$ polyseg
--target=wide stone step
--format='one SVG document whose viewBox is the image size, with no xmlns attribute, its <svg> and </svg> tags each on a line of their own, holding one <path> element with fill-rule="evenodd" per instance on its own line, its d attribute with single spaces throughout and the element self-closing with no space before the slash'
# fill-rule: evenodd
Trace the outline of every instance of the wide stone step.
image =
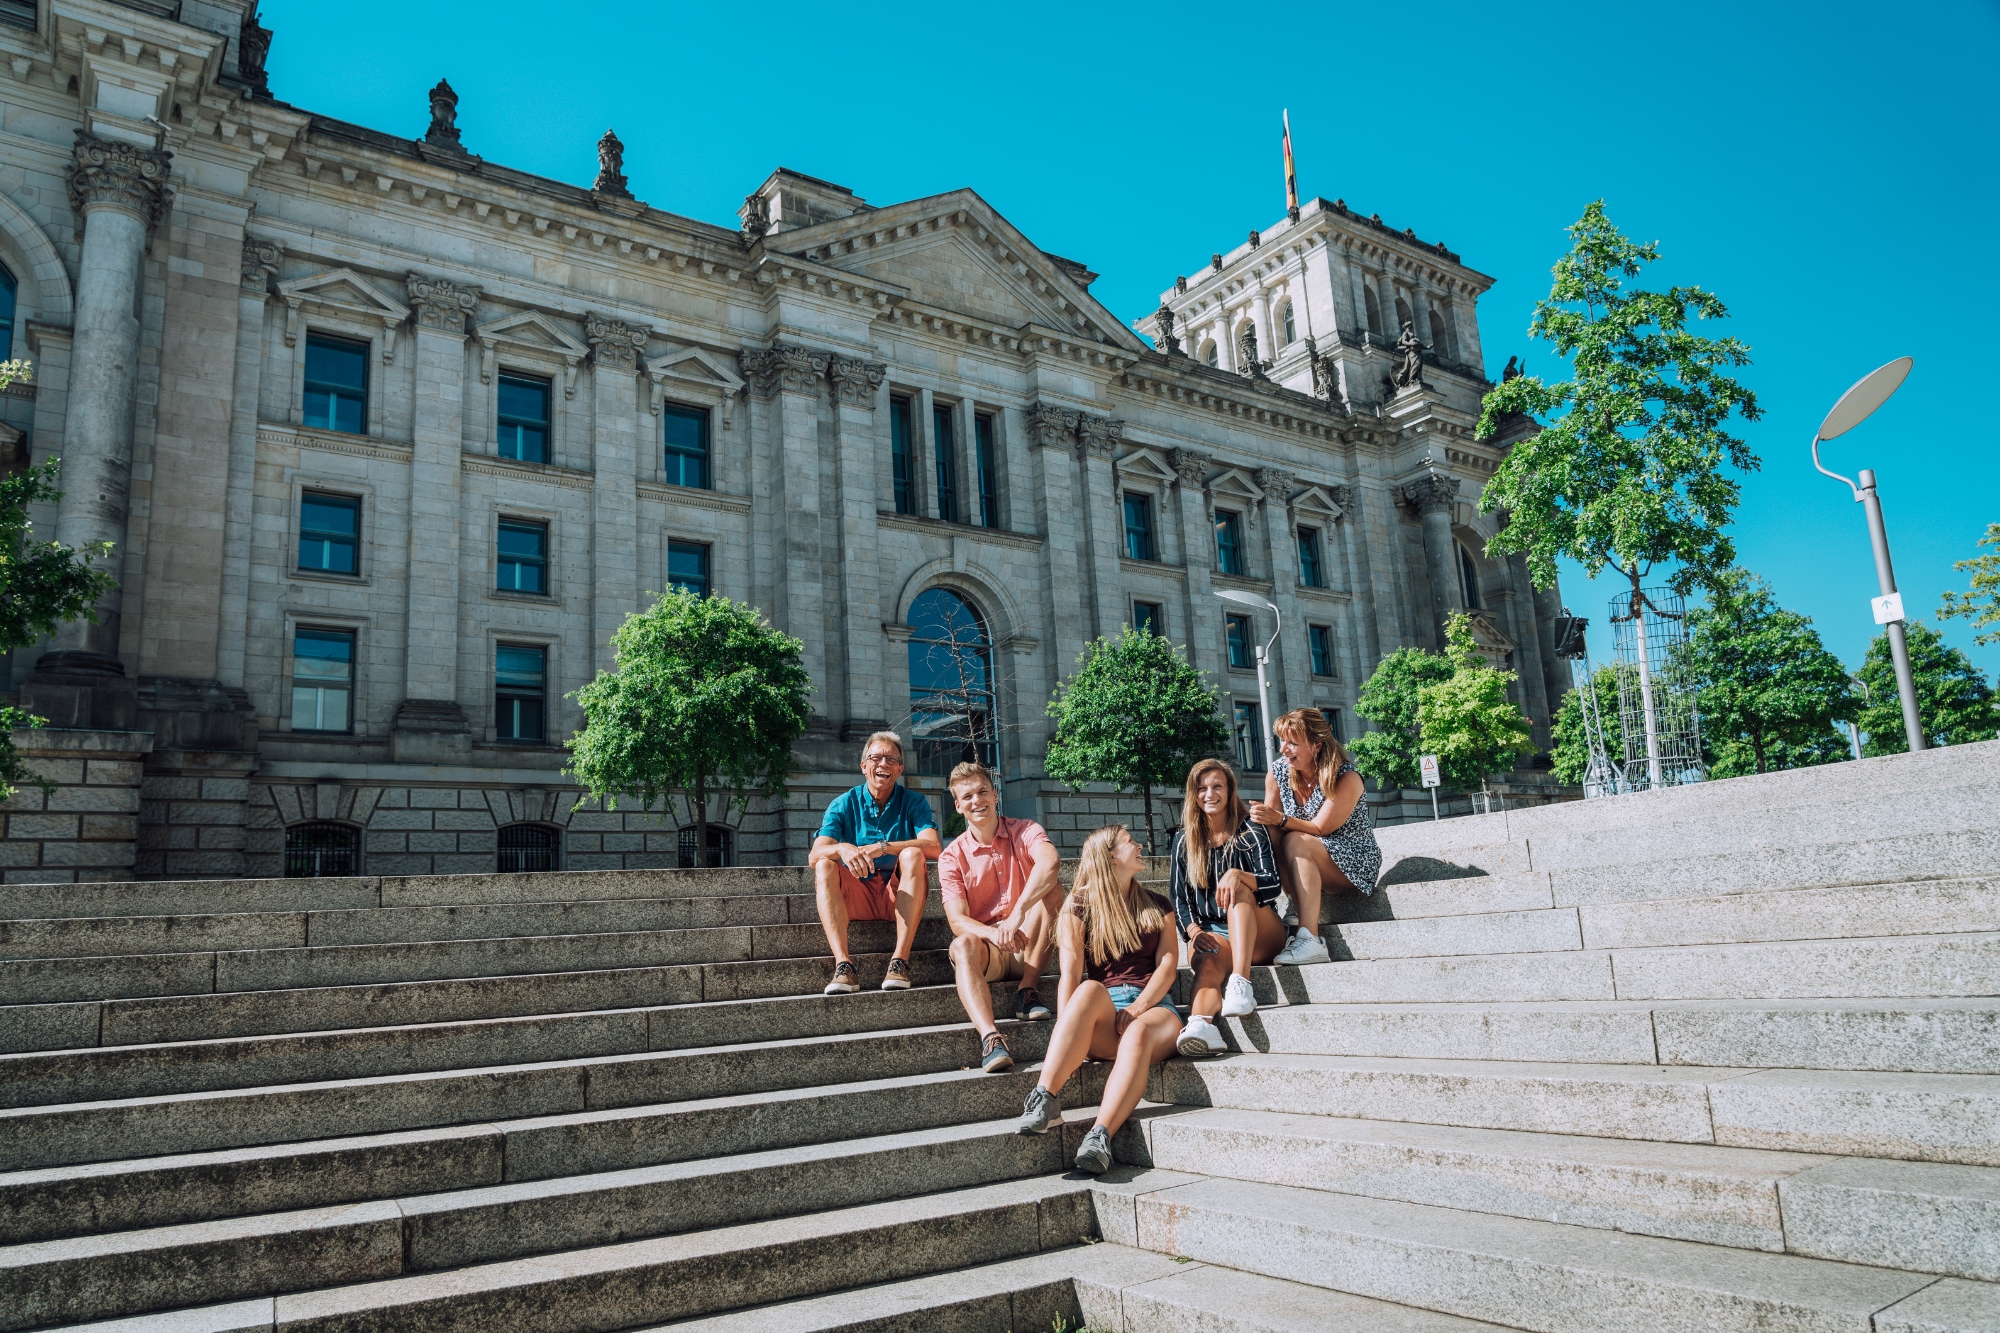
<svg viewBox="0 0 2000 1333">
<path fill-rule="evenodd" d="M 0 1110 L 0 1170 L 18 1170 L 407 1130 L 488 1120 L 545 1116 L 919 1074 L 977 1065 L 980 1042 L 969 1024 L 504 1066 Z M 1040 1059 L 1052 1024 L 1002 1022 L 1018 1061 Z"/>
<path fill-rule="evenodd" d="M 533 1118 L 472 1123 L 425 1130 L 0 1173 L 0 1245 L 187 1224 L 258 1213 L 289 1212 L 412 1194 L 427 1194 L 793 1148 L 853 1138 L 967 1124 L 1017 1115 L 1041 1068 L 1025 1061 L 1003 1075 L 963 1070 Z M 1089 1062 L 1062 1089 L 1062 1100 L 1071 1107 L 1093 1105 L 1101 1093 L 1109 1066 Z"/>
<path fill-rule="evenodd" d="M 1730 1069 L 1237 1054 L 1208 1061 L 1172 1061 L 1155 1069 L 1146 1096 L 1157 1102 L 1497 1129 L 1981 1165 L 2000 1166 L 2000 1076 Z"/>
<path fill-rule="evenodd" d="M 1399 1057 L 1415 1050 L 1440 1059 L 1763 1067 L 2000 1074 L 2000 999 L 1915 999 L 1884 1000 L 1587 1001 L 1510 1004 L 1277 1005 L 1243 1018 L 1218 1020 L 1233 1050 L 1272 1053 Z"/>
<path fill-rule="evenodd" d="M 1134 1120 L 1143 1144 L 1133 1158 L 1170 1171 L 1291 1185 L 1634 1233 L 1977 1278 L 2000 1277 L 2000 1169 L 1801 1154 L 1232 1110 L 1208 1110 Z"/>
<path fill-rule="evenodd" d="M 388 1198 L 357 1204 L 34 1243 L 0 1249 L 0 1328 L 13 1329 L 335 1286 L 743 1224 L 1050 1174 L 1062 1168 L 1064 1136 L 1022 1137 L 1008 1120 L 855 1138 L 817 1145 L 434 1194 Z"/>
<path fill-rule="evenodd" d="M 1619 999 L 1840 998 L 2000 995 L 2000 932 L 1616 950 L 1612 955 Z"/>
<path fill-rule="evenodd" d="M 1349 961 L 1283 970 L 1295 973 L 1300 999 L 1318 1003 L 1487 1003 L 1607 1000 L 1617 999 L 1610 952 L 1573 950 L 1564 952 L 1493 956 L 1460 956 Z"/>
<path fill-rule="evenodd" d="M 1912 1273 L 1306 1189 L 1219 1179 L 1172 1184 L 1136 1199 L 1138 1239 L 1144 1248 L 1365 1296 L 1526 1329 L 1587 1333 L 1599 1330 L 1721 1330 L 1725 1333 L 1766 1333 L 1770 1330 L 1871 1330 L 1874 1319 L 1935 1282 L 1930 1275 Z"/>
<path fill-rule="evenodd" d="M 20 1107 L 525 1063 L 953 1024 L 965 1018 L 954 988 L 933 986 L 895 992 L 876 991 L 841 997 L 811 996 L 285 1034 L 0 1056 L 0 1107 Z M 1017 983 L 1010 981 L 992 987 L 996 1014 L 1011 1014 Z"/>
<path fill-rule="evenodd" d="M 1563 908 L 1428 917 L 1337 925 L 1326 931 L 1329 947 L 1337 960 L 1360 960 L 1520 953 L 1535 954 L 1582 949 L 1583 940 L 1575 908 Z"/>
</svg>

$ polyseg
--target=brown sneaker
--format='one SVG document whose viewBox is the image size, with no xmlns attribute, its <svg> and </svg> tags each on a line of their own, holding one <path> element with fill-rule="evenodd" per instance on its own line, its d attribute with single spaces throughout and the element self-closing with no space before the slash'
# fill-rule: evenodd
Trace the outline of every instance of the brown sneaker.
<svg viewBox="0 0 2000 1333">
<path fill-rule="evenodd" d="M 883 991 L 908 989 L 912 986 L 908 961 L 898 958 L 892 958 L 887 965 L 886 974 L 880 985 Z"/>
<path fill-rule="evenodd" d="M 858 971 L 851 962 L 843 961 L 837 964 L 832 979 L 824 989 L 823 994 L 830 995 L 851 994 L 858 991 Z"/>
<path fill-rule="evenodd" d="M 986 1037 L 982 1048 L 981 1066 L 984 1071 L 990 1073 L 1005 1072 L 1013 1067 L 1014 1060 L 1001 1034 L 995 1032 Z"/>
</svg>

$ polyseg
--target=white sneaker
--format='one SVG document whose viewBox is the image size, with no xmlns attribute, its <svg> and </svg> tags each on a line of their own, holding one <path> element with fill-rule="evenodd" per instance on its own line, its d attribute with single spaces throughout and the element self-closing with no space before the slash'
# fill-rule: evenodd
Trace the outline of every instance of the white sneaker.
<svg viewBox="0 0 2000 1333">
<path fill-rule="evenodd" d="M 1219 1030 L 1206 1018 L 1192 1015 L 1187 1022 L 1178 1043 L 1178 1049 L 1183 1056 L 1196 1059 L 1212 1057 L 1223 1053 L 1227 1048 Z"/>
<path fill-rule="evenodd" d="M 1313 932 L 1302 929 L 1296 933 L 1286 946 L 1274 959 L 1274 963 L 1297 966 L 1331 962 L 1330 954 L 1320 937 Z"/>
<path fill-rule="evenodd" d="M 1252 986 L 1247 978 L 1232 975 L 1227 979 L 1221 1013 L 1225 1017 L 1240 1017 L 1255 1013 L 1257 1006 Z"/>
</svg>

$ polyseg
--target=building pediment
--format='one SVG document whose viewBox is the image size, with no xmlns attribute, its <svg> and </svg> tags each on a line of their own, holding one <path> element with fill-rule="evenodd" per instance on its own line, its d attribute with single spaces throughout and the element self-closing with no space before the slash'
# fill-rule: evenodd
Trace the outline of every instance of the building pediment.
<svg viewBox="0 0 2000 1333">
<path fill-rule="evenodd" d="M 1248 510 L 1265 500 L 1265 493 L 1250 472 L 1230 465 L 1208 481 L 1207 488 L 1213 502 L 1219 505 L 1235 503 Z"/>
<path fill-rule="evenodd" d="M 1121 485 L 1133 482 L 1153 483 L 1163 490 L 1175 483 L 1178 477 L 1164 451 L 1150 446 L 1140 446 L 1114 461 L 1114 474 Z"/>
<path fill-rule="evenodd" d="M 277 291 L 288 307 L 285 345 L 295 347 L 306 309 L 331 312 L 367 325 L 379 322 L 384 328 L 382 359 L 385 364 L 392 363 L 396 330 L 410 318 L 411 308 L 390 296 L 354 270 L 343 267 L 279 283 Z"/>
<path fill-rule="evenodd" d="M 652 387 L 650 411 L 655 415 L 661 413 L 670 385 L 697 386 L 729 399 L 744 389 L 745 381 L 716 355 L 699 347 L 687 346 L 646 358 L 645 370 Z"/>
<path fill-rule="evenodd" d="M 1330 522 L 1337 522 L 1345 515 L 1346 505 L 1342 500 L 1350 488 L 1344 487 L 1330 487 L 1319 484 L 1309 484 L 1291 499 L 1291 506 L 1296 514 L 1321 516 Z"/>
<path fill-rule="evenodd" d="M 565 397 L 574 397 L 577 367 L 591 350 L 540 311 L 525 311 L 476 326 L 473 334 L 482 348 L 480 380 L 490 384 L 501 349 L 544 362 L 560 361 L 563 365 Z"/>
</svg>

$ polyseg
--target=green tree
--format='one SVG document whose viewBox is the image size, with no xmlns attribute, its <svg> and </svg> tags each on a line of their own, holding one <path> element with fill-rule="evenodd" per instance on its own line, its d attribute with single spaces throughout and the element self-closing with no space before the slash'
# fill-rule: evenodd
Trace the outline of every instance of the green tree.
<svg viewBox="0 0 2000 1333">
<path fill-rule="evenodd" d="M 1978 545 L 1996 547 L 1994 552 L 1955 563 L 1954 569 L 1972 574 L 1971 589 L 1965 593 L 1945 592 L 1939 613 L 1941 618 L 1963 617 L 1969 619 L 1973 628 L 1977 630 L 2000 625 L 2000 523 L 1992 523 Z M 2000 643 L 2000 627 L 1975 635 L 1974 643 L 1981 645 Z"/>
<path fill-rule="evenodd" d="M 1442 783 L 1463 790 L 1484 786 L 1488 776 L 1512 769 L 1517 755 L 1532 754 L 1531 725 L 1519 705 L 1507 698 L 1507 688 L 1517 674 L 1493 668 L 1479 652 L 1472 636 L 1470 617 L 1456 612 L 1447 621 L 1447 646 L 1444 656 L 1450 668 L 1450 676 L 1420 689 L 1417 718 L 1423 752 L 1438 755 Z"/>
<path fill-rule="evenodd" d="M 1585 781 L 1590 759 L 1590 751 L 1582 692 L 1574 689 L 1565 693 L 1552 728 L 1552 771 L 1558 782 L 1577 786 Z M 1591 686 L 1604 736 L 1608 757 L 1623 754 L 1623 741 L 1616 670 L 1609 665 L 1598 667 L 1591 677 Z"/>
<path fill-rule="evenodd" d="M 1416 787 L 1421 781 L 1419 757 L 1422 752 L 1418 715 L 1421 691 L 1427 686 L 1443 682 L 1453 674 L 1450 662 L 1442 655 L 1415 648 L 1402 648 L 1384 657 L 1359 692 L 1355 712 L 1378 727 L 1362 735 L 1348 749 L 1358 771 L 1384 788 Z"/>
<path fill-rule="evenodd" d="M 1153 788 L 1182 786 L 1193 763 L 1225 750 L 1230 733 L 1219 713 L 1220 695 L 1188 660 L 1180 647 L 1159 636 L 1127 625 L 1117 638 L 1100 638 L 1086 645 L 1075 674 L 1059 684 L 1046 709 L 1057 725 L 1043 764 L 1049 776 L 1073 786 L 1095 781 L 1142 793 L 1149 845 L 1153 836 Z"/>
<path fill-rule="evenodd" d="M 1551 383 L 1523 374 L 1486 393 L 1476 435 L 1489 438 L 1511 413 L 1547 419 L 1541 432 L 1516 443 L 1484 487 L 1482 509 L 1509 511 L 1508 525 L 1487 543 L 1488 554 L 1524 552 L 1537 587 L 1553 586 L 1559 555 L 1577 560 L 1591 577 L 1611 566 L 1629 581 L 1632 613 L 1650 613 L 1641 584 L 1659 566 L 1671 565 L 1669 583 L 1680 593 L 1712 582 L 1734 563 L 1733 544 L 1725 530 L 1739 498 L 1739 484 L 1722 469 L 1755 470 L 1758 462 L 1746 443 L 1727 431 L 1733 414 L 1751 421 L 1762 415 L 1753 394 L 1724 371 L 1749 364 L 1748 348 L 1734 337 L 1710 338 L 1689 330 L 1689 322 L 1727 317 L 1719 298 L 1692 285 L 1657 292 L 1625 286 L 1659 256 L 1657 243 L 1634 244 L 1612 224 L 1597 200 L 1569 230 L 1573 247 L 1555 266 L 1551 294 L 1537 305 L 1529 331 L 1571 362 L 1572 379 Z M 1649 665 L 1641 659 L 1649 738 L 1655 727 Z"/>
<path fill-rule="evenodd" d="M 1688 613 L 1687 666 L 1697 682 L 1703 742 L 1710 753 L 1712 777 L 1727 777 L 1834 761 L 1846 758 L 1833 725 L 1856 718 L 1861 707 L 1844 665 L 1826 649 L 1808 617 L 1780 608 L 1765 581 L 1742 569 L 1731 569 L 1720 574 L 1703 605 Z"/>
<path fill-rule="evenodd" d="M 1919 714 L 1925 736 L 1934 747 L 1995 739 L 2000 730 L 2000 706 L 1993 687 L 1964 653 L 1945 644 L 1941 634 L 1921 621 L 1910 621 L 1905 628 Z M 1867 735 L 1863 754 L 1871 756 L 1906 752 L 1908 744 L 1886 632 L 1872 640 L 1858 675 L 1868 688 L 1868 701 L 1858 715 L 1858 725 Z"/>
<path fill-rule="evenodd" d="M 27 506 L 60 501 L 58 458 L 0 479 L 0 653 L 27 647 L 53 633 L 59 624 L 80 619 L 95 620 L 95 605 L 115 583 L 109 572 L 93 566 L 110 555 L 111 543 L 94 543 L 75 549 L 55 541 L 35 542 Z M 10 797 L 23 781 L 49 788 L 54 784 L 27 769 L 13 744 L 12 731 L 43 726 L 45 720 L 15 706 L 0 706 L 0 801 Z M 31 376 L 27 362 L 0 361 L 0 388 Z"/>
<path fill-rule="evenodd" d="M 618 796 L 635 797 L 646 810 L 678 790 L 688 796 L 697 822 L 697 863 L 708 862 L 709 802 L 716 795 L 743 806 L 750 797 L 782 797 L 794 745 L 806 728 L 811 681 L 801 661 L 802 643 L 770 626 L 752 606 L 676 590 L 663 595 L 646 611 L 628 615 L 613 638 L 617 664 L 571 695 L 585 712 L 586 727 L 565 743 L 571 752 L 569 770 L 588 794 L 615 810 Z"/>
</svg>

